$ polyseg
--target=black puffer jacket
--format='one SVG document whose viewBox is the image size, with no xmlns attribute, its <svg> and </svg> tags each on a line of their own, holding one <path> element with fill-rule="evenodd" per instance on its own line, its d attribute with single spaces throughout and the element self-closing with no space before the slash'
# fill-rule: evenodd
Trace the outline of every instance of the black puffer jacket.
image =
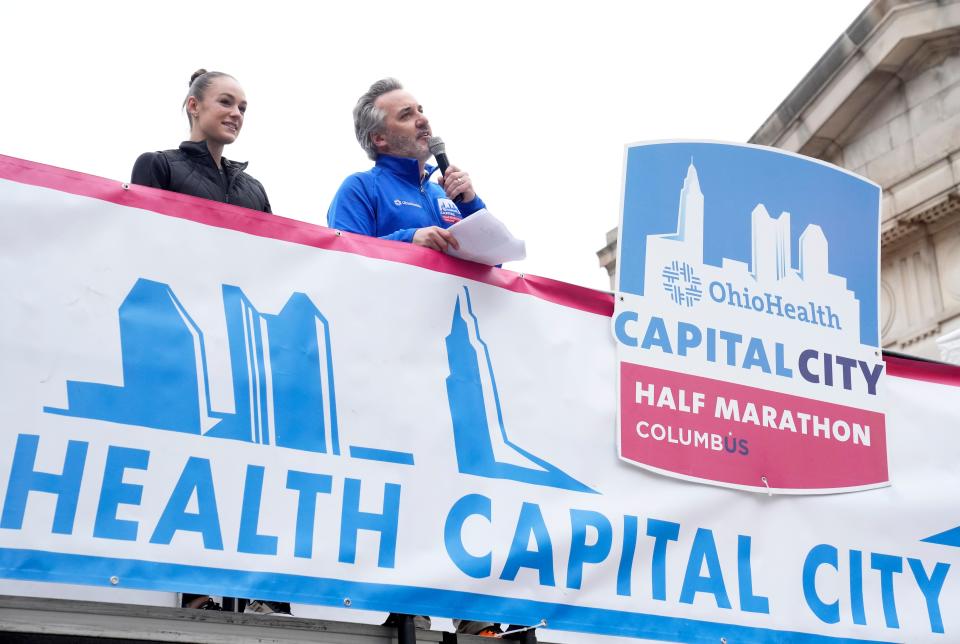
<svg viewBox="0 0 960 644">
<path fill-rule="evenodd" d="M 144 153 L 136 160 L 132 174 L 131 183 L 163 189 L 270 213 L 271 209 L 265 190 L 260 182 L 244 172 L 248 164 L 231 161 L 225 158 L 221 158 L 222 170 L 217 168 L 205 142 L 185 141 L 179 145 L 179 149 Z"/>
</svg>

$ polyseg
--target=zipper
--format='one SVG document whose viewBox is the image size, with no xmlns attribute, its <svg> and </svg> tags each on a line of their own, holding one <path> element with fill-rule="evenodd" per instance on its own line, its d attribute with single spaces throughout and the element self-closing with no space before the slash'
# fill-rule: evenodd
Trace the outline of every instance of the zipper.
<svg viewBox="0 0 960 644">
<path fill-rule="evenodd" d="M 433 207 L 430 199 L 426 194 L 425 187 L 431 175 L 427 174 L 422 180 L 419 187 L 420 192 L 423 197 L 422 202 L 427 211 L 431 215 L 435 225 L 442 227 L 442 221 L 437 211 Z"/>
<path fill-rule="evenodd" d="M 234 182 L 238 173 L 235 174 L 231 177 L 227 175 L 225 170 L 221 168 L 220 170 L 222 178 L 224 177 L 226 186 L 225 191 L 225 203 L 230 203 L 230 192 Z"/>
</svg>

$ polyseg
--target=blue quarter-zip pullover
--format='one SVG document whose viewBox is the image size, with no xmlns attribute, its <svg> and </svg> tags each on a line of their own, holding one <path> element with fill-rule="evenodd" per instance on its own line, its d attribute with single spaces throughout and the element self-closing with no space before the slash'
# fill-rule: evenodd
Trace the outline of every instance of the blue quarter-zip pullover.
<svg viewBox="0 0 960 644">
<path fill-rule="evenodd" d="M 461 219 L 485 207 L 479 196 L 458 205 L 447 197 L 442 187 L 428 179 L 437 168 L 428 165 L 424 176 L 420 177 L 418 160 L 381 154 L 376 161 L 376 165 L 368 171 L 353 174 L 345 179 L 330 205 L 327 218 L 329 227 L 351 232 L 392 240 L 410 242 L 417 229 L 432 226 L 447 228 Z"/>
</svg>

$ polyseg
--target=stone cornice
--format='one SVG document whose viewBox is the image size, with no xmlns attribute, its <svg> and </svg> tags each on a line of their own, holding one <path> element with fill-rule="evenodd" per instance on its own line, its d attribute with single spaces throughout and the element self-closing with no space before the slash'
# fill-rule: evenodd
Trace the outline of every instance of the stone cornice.
<svg viewBox="0 0 960 644">
<path fill-rule="evenodd" d="M 836 139 L 877 95 L 896 77 L 907 78 L 933 54 L 920 50 L 931 41 L 950 39 L 960 34 L 960 3 L 955 0 L 874 0 L 830 48 L 751 138 L 752 143 L 774 146 L 816 157 L 827 156 Z"/>
<path fill-rule="evenodd" d="M 960 210 L 960 195 L 956 190 L 952 190 L 947 193 L 939 195 L 914 208 L 900 214 L 896 218 L 884 224 L 881 229 L 881 246 L 886 249 L 900 241 L 911 237 L 914 233 L 951 215 L 956 215 Z"/>
</svg>

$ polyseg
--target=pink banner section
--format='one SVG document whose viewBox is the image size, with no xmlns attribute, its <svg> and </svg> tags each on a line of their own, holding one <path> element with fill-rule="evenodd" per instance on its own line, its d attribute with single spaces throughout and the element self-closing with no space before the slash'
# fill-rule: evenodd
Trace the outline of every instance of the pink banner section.
<svg viewBox="0 0 960 644">
<path fill-rule="evenodd" d="M 445 254 L 411 244 L 380 239 L 339 231 L 300 221 L 159 189 L 129 184 L 7 156 L 0 155 L 0 178 L 143 209 L 212 226 L 338 252 L 346 252 L 382 260 L 404 263 L 481 282 L 572 308 L 610 317 L 613 311 L 613 299 L 611 294 L 542 277 L 524 274 L 453 258 Z"/>
<path fill-rule="evenodd" d="M 621 362 L 620 422 L 620 457 L 637 465 L 685 478 L 731 486 L 794 493 L 825 493 L 877 487 L 889 483 L 884 414 L 682 373 Z"/>
</svg>

